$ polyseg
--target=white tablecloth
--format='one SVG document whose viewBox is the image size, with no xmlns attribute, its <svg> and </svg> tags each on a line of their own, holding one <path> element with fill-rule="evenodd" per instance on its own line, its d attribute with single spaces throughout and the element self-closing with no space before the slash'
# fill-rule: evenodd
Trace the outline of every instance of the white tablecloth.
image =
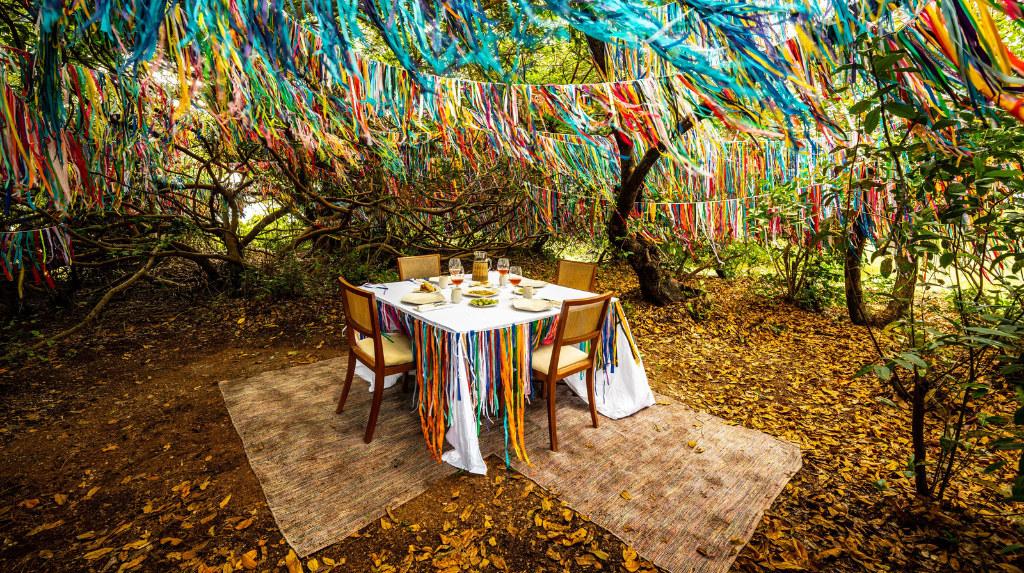
<svg viewBox="0 0 1024 573">
<path fill-rule="evenodd" d="M 473 473 L 486 474 L 486 466 L 480 451 L 473 402 L 470 398 L 470 380 L 465 353 L 465 334 L 474 331 L 479 332 L 532 322 L 560 314 L 560 309 L 556 308 L 541 312 L 527 312 L 514 309 L 509 301 L 513 296 L 511 287 L 506 288 L 497 298 L 501 303 L 494 307 L 473 307 L 468 305 L 470 298 L 466 297 L 457 306 L 419 313 L 414 306 L 400 302 L 402 297 L 418 289 L 419 285 L 410 281 L 382 284 L 388 290 L 367 288 L 376 294 L 378 299 L 420 320 L 460 335 L 452 338 L 454 347 L 449 350 L 451 356 L 457 356 L 459 396 L 451 405 L 453 422 L 445 437 L 454 449 L 444 453 L 442 459 L 449 464 Z M 620 324 L 616 339 L 619 365 L 597 373 L 596 382 L 597 411 L 612 420 L 628 416 L 655 403 L 655 398 L 649 386 L 642 361 L 634 361 L 627 337 Z M 566 300 L 593 297 L 592 293 L 551 284 L 537 290 L 535 297 L 556 300 Z M 563 379 L 585 402 L 587 398 L 585 378 L 582 373 Z M 373 391 L 374 375 L 372 371 L 357 361 L 355 374 L 370 382 L 370 391 Z M 393 386 L 401 375 L 396 375 L 385 378 L 385 388 Z M 498 273 L 492 271 L 490 280 L 497 285 Z M 451 287 L 441 292 L 450 300 Z M 464 293 L 467 289 L 468 281 L 462 285 Z"/>
</svg>

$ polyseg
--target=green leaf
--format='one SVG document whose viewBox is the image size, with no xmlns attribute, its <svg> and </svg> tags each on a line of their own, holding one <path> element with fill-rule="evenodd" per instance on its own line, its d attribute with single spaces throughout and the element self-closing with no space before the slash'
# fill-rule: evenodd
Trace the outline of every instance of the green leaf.
<svg viewBox="0 0 1024 573">
<path fill-rule="evenodd" d="M 1020 176 L 1024 175 L 1021 171 L 1013 170 L 995 170 L 993 171 L 989 171 L 985 173 L 985 177 L 1011 178 Z"/>
<path fill-rule="evenodd" d="M 876 397 L 876 401 L 882 404 L 895 408 L 899 409 L 899 406 L 891 400 L 884 397 L 880 396 Z"/>
<path fill-rule="evenodd" d="M 890 369 L 888 367 L 881 365 L 874 365 L 873 368 L 876 374 L 880 380 L 885 381 L 889 380 L 891 373 Z"/>
<path fill-rule="evenodd" d="M 880 264 L 880 271 L 883 277 L 888 278 L 892 273 L 893 267 L 893 263 L 892 259 L 887 257 L 888 258 L 884 258 Z"/>
<path fill-rule="evenodd" d="M 1019 407 L 1015 413 L 1013 418 L 1014 424 L 1020 426 L 1024 426 L 1024 407 Z"/>
<path fill-rule="evenodd" d="M 915 354 L 911 353 L 901 353 L 901 356 L 910 362 L 922 368 L 927 368 L 927 363 L 919 356 Z"/>
<path fill-rule="evenodd" d="M 982 472 L 986 474 L 991 474 L 1006 465 L 1006 460 L 1001 460 L 991 464 L 986 467 Z"/>
<path fill-rule="evenodd" d="M 906 119 L 912 119 L 916 118 L 918 114 L 916 109 L 912 106 L 897 102 L 890 102 L 885 105 L 885 109 L 896 116 Z"/>
<path fill-rule="evenodd" d="M 1004 555 L 1012 553 L 1016 553 L 1024 549 L 1024 545 L 1018 544 L 1017 543 L 1006 546 L 1000 550 L 1000 554 Z"/>
<path fill-rule="evenodd" d="M 949 252 L 941 254 L 939 263 L 941 267 L 945 268 L 949 266 L 955 259 L 955 253 Z"/>
<path fill-rule="evenodd" d="M 1016 336 L 1006 332 L 999 330 L 981 327 L 967 327 L 966 330 L 979 333 L 984 334 L 999 336 L 1004 336 L 1008 338 L 1017 338 Z"/>
<path fill-rule="evenodd" d="M 875 108 L 867 113 L 864 124 L 864 129 L 866 133 L 871 134 L 876 130 L 879 124 L 880 108 Z"/>
<path fill-rule="evenodd" d="M 887 68 L 906 56 L 906 52 L 901 51 L 897 51 L 892 53 L 887 54 L 875 62 L 875 69 L 878 71 L 886 71 Z"/>
<path fill-rule="evenodd" d="M 862 113 L 869 109 L 872 104 L 872 100 L 861 100 L 851 105 L 849 109 L 849 113 L 855 115 Z"/>
<path fill-rule="evenodd" d="M 906 361 L 901 359 L 895 358 L 893 362 L 906 369 L 912 371 L 914 370 L 914 366 L 910 363 Z"/>
</svg>

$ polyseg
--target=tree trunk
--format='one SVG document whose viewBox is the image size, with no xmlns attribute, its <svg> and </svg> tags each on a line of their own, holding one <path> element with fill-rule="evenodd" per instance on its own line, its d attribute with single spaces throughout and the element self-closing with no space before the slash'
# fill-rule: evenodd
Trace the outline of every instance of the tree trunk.
<svg viewBox="0 0 1024 573">
<path fill-rule="evenodd" d="M 646 176 L 661 156 L 662 148 L 655 147 L 647 150 L 637 165 L 633 165 L 634 143 L 623 133 L 615 129 L 614 136 L 620 157 L 620 183 L 617 187 L 615 200 L 616 206 L 607 226 L 608 237 L 611 245 L 626 254 L 626 259 L 639 280 L 642 295 L 644 300 L 658 306 L 663 306 L 680 301 L 682 294 L 679 284 L 673 279 L 664 276 L 661 269 L 662 255 L 656 245 L 642 236 L 629 233 L 628 219 L 635 203 L 641 201 Z M 602 77 L 608 78 L 606 48 L 603 42 L 590 36 L 586 36 L 589 52 Z M 686 125 L 681 126 L 680 135 L 686 132 L 694 124 L 689 119 Z"/>
<path fill-rule="evenodd" d="M 861 263 L 866 241 L 855 225 L 850 234 L 849 243 L 845 249 L 844 272 L 845 292 L 846 302 L 851 322 L 858 326 L 867 326 L 869 321 L 863 295 L 862 280 L 862 267 Z"/>
<path fill-rule="evenodd" d="M 196 263 L 208 276 L 210 280 L 215 282 L 220 279 L 219 272 L 210 260 L 202 257 L 196 257 L 188 259 Z M 179 241 L 170 241 L 170 244 L 174 249 L 188 253 L 198 254 L 199 251 L 188 245 Z"/>
<path fill-rule="evenodd" d="M 901 318 L 909 308 L 911 300 L 915 293 L 917 280 L 918 262 L 915 258 L 912 268 L 905 272 L 898 272 L 893 289 L 892 298 L 884 309 L 870 318 L 872 326 L 881 328 Z"/>
<path fill-rule="evenodd" d="M 616 204 L 615 209 L 608 223 L 608 236 L 611 244 L 625 254 L 627 261 L 638 278 L 643 299 L 658 307 L 677 302 L 683 298 L 679 285 L 674 279 L 663 276 L 661 266 L 662 256 L 656 245 L 644 237 L 631 233 L 628 227 L 628 219 L 635 203 L 641 201 L 645 177 L 661 155 L 661 150 L 657 148 L 648 149 L 634 169 L 632 160 L 633 144 L 622 132 L 616 131 L 614 135 L 619 150 L 621 165 L 621 179 L 616 191 Z"/>
</svg>

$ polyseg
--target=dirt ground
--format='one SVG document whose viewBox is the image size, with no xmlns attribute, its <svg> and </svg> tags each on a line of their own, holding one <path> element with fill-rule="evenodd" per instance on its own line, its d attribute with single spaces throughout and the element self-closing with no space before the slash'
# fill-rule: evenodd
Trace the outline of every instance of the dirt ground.
<svg viewBox="0 0 1024 573">
<path fill-rule="evenodd" d="M 111 306 L 97 326 L 49 350 L 46 359 L 0 363 L 0 566 L 5 571 L 298 571 L 596 571 L 634 571 L 654 568 L 613 536 L 567 508 L 554 496 L 491 458 L 489 476 L 454 474 L 352 537 L 299 562 L 292 562 L 223 404 L 216 382 L 343 355 L 341 302 L 298 300 L 261 304 L 209 295 L 198 300 L 143 289 Z M 638 302 L 635 281 L 620 267 L 602 268 L 599 288 L 617 289 L 624 300 L 654 388 L 692 407 L 800 444 L 805 465 L 769 510 L 752 541 L 742 551 L 733 570 L 890 571 L 1021 571 L 1020 554 L 999 551 L 1024 542 L 1017 508 L 998 503 L 998 490 L 971 480 L 971 471 L 955 481 L 944 505 L 916 499 L 902 474 L 909 450 L 908 413 L 878 382 L 850 377 L 871 355 L 864 338 L 836 312 L 810 313 L 753 294 L 748 280 L 706 280 L 708 315 L 695 322 L 682 306 L 657 310 Z M 19 343 L 66 327 L 72 319 L 38 319 L 4 325 L 0 339 Z M 571 524 L 586 533 L 571 539 L 543 522 Z M 448 505 L 487 507 L 463 518 Z M 1010 391 L 1001 391 L 996 403 L 1013 404 Z M 885 478 L 891 489 L 882 493 L 871 483 Z M 536 266 L 542 278 L 551 278 L 551 268 Z"/>
</svg>

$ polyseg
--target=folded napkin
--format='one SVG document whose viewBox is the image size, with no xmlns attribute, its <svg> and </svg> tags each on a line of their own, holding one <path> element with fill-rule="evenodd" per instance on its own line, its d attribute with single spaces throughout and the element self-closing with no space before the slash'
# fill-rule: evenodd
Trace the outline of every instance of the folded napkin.
<svg viewBox="0 0 1024 573">
<path fill-rule="evenodd" d="M 416 307 L 418 312 L 427 312 L 431 311 L 450 307 L 454 306 L 452 303 L 445 301 L 441 302 L 419 305 Z"/>
</svg>

